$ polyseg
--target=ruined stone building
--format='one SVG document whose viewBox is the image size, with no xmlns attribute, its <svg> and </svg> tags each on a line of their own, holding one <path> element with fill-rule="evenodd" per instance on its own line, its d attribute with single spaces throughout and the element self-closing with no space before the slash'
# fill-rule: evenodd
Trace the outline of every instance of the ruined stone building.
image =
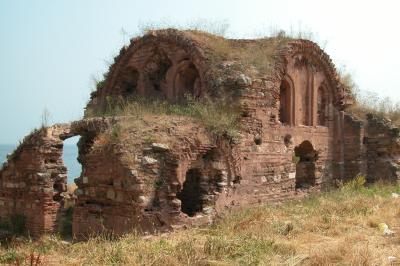
<svg viewBox="0 0 400 266">
<path fill-rule="evenodd" d="M 59 231 L 65 211 L 64 198 L 67 182 L 67 172 L 62 160 L 63 140 L 80 135 L 78 159 L 82 166 L 82 173 L 77 180 L 76 201 L 73 213 L 73 234 L 79 238 L 106 231 L 119 235 L 135 230 L 144 233 L 160 232 L 187 225 L 208 223 L 218 213 L 226 209 L 303 196 L 311 192 L 332 189 L 337 182 L 351 179 L 360 173 L 365 174 L 369 182 L 381 179 L 396 182 L 399 178 L 399 130 L 386 121 L 370 116 L 364 120 L 358 120 L 345 111 L 354 102 L 346 86 L 342 83 L 328 55 L 312 41 L 279 37 L 254 40 L 231 40 L 196 31 L 158 30 L 132 40 L 129 46 L 122 48 L 105 79 L 92 94 L 86 110 L 86 118 L 69 124 L 60 124 L 34 131 L 25 139 L 0 170 L 0 218 L 5 219 L 18 215 L 25 216 L 25 226 L 33 236 Z M 119 116 L 102 116 L 100 111 L 113 99 L 126 99 L 136 96 L 178 103 L 188 94 L 196 100 L 207 97 L 212 100 L 227 99 L 237 109 L 238 134 L 234 137 L 224 133 L 215 134 L 199 121 L 188 116 L 167 115 Z"/>
</svg>

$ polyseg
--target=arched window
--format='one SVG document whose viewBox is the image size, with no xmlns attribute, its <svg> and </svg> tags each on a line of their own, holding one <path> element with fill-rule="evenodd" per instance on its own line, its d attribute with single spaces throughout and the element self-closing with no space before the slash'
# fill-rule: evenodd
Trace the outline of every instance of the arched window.
<svg viewBox="0 0 400 266">
<path fill-rule="evenodd" d="M 317 97 L 317 125 L 324 126 L 328 125 L 327 124 L 328 106 L 327 94 L 326 90 L 322 87 L 319 87 Z"/>
<path fill-rule="evenodd" d="M 279 115 L 279 119 L 282 124 L 290 124 L 291 122 L 291 109 L 292 111 L 291 100 L 292 95 L 291 92 L 291 88 L 289 84 L 286 80 L 282 80 L 282 82 L 280 88 L 280 96 L 279 101 L 280 99 Z"/>
</svg>

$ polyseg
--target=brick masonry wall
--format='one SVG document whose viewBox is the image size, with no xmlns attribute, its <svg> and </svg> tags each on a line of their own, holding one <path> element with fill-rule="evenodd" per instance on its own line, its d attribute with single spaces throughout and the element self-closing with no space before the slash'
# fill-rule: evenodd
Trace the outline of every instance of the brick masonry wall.
<svg viewBox="0 0 400 266">
<path fill-rule="evenodd" d="M 59 137 L 69 126 L 58 125 L 53 127 L 40 129 L 35 131 L 25 138 L 23 142 L 11 156 L 0 171 L 0 218 L 5 220 L 17 215 L 25 217 L 26 221 L 26 228 L 30 234 L 34 237 L 46 232 L 57 232 L 60 219 L 62 215 L 63 195 L 67 188 L 66 184 L 67 180 L 66 169 L 63 165 L 62 160 L 62 149 L 63 145 L 62 141 Z"/>
<path fill-rule="evenodd" d="M 373 182 L 379 180 L 385 180 L 391 182 L 400 182 L 400 130 L 392 125 L 389 121 L 369 114 L 367 117 L 367 122 L 364 139 L 365 153 L 365 161 L 367 165 L 367 182 Z"/>
</svg>

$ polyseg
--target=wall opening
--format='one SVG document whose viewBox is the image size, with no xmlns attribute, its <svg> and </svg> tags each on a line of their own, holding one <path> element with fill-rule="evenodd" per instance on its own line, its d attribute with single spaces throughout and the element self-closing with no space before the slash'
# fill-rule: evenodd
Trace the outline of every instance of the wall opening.
<svg viewBox="0 0 400 266">
<path fill-rule="evenodd" d="M 79 140 L 80 136 L 75 136 L 70 138 L 69 138 L 64 141 L 63 154 L 63 162 L 67 169 L 67 177 L 68 175 L 67 182 L 68 184 L 72 184 L 74 183 L 74 179 L 80 176 L 82 169 L 82 168 L 81 164 L 77 161 L 78 155 L 78 148 L 77 143 Z"/>
<path fill-rule="evenodd" d="M 324 126 L 326 126 L 327 122 L 327 115 L 328 111 L 327 106 L 327 95 L 325 90 L 323 87 L 319 87 L 318 91 L 317 100 L 317 125 Z"/>
<path fill-rule="evenodd" d="M 318 158 L 318 152 L 314 149 L 312 144 L 308 141 L 303 141 L 299 146 L 295 147 L 294 152 L 295 150 L 295 155 L 298 159 L 296 166 L 296 177 L 295 175 L 296 183 L 296 188 L 308 188 L 315 185 L 316 176 L 315 175 L 316 167 L 315 163 Z"/>
<path fill-rule="evenodd" d="M 165 53 L 165 52 L 158 50 L 153 56 L 151 60 L 147 64 L 144 70 L 148 75 L 148 79 L 152 88 L 152 93 L 157 95 L 163 92 L 166 88 L 166 75 L 168 71 L 172 65 L 171 61 Z"/>
<path fill-rule="evenodd" d="M 289 84 L 286 80 L 282 80 L 282 82 L 280 88 L 280 95 L 279 102 L 280 100 L 279 115 L 279 119 L 282 124 L 290 124 L 291 116 L 291 89 Z"/>
<path fill-rule="evenodd" d="M 134 68 L 130 67 L 124 72 L 124 76 L 122 78 L 123 82 L 122 83 L 122 91 L 125 96 L 127 96 L 131 95 L 136 92 L 139 76 L 139 72 Z"/>
<path fill-rule="evenodd" d="M 193 63 L 188 60 L 185 60 L 179 64 L 175 77 L 174 83 L 175 91 L 175 97 L 178 98 L 183 96 L 186 94 L 190 94 L 195 97 L 200 97 L 201 87 L 199 73 L 197 69 Z"/>
<path fill-rule="evenodd" d="M 181 200 L 181 211 L 189 216 L 193 216 L 197 213 L 202 211 L 203 207 L 202 197 L 203 193 L 200 185 L 201 173 L 200 169 L 196 168 L 191 168 L 193 169 L 188 170 L 186 174 L 186 179 L 184 183 L 181 191 L 177 194 L 177 198 Z"/>
</svg>

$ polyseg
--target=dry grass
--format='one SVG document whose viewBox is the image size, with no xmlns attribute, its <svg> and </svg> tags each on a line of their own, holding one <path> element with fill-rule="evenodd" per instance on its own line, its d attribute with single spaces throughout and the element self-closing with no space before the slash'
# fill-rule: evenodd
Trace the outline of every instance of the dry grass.
<svg viewBox="0 0 400 266">
<path fill-rule="evenodd" d="M 188 96 L 179 103 L 171 103 L 164 99 L 153 99 L 140 97 L 136 97 L 126 100 L 121 98 L 119 99 L 107 98 L 107 103 L 99 109 L 87 109 L 85 117 L 102 116 L 124 116 L 136 118 L 138 121 L 147 116 L 152 116 L 156 115 L 168 119 L 167 117 L 175 116 L 188 117 L 192 118 L 203 126 L 212 133 L 217 135 L 221 135 L 225 134 L 231 137 L 235 137 L 238 132 L 239 107 L 233 102 L 223 98 L 213 101 L 207 98 L 196 100 Z M 112 132 L 113 136 L 117 137 L 121 128 L 114 128 Z"/>
<path fill-rule="evenodd" d="M 0 263 L 15 263 L 18 257 L 20 262 L 25 258 L 40 256 L 40 262 L 44 265 L 400 265 L 400 198 L 391 198 L 391 192 L 400 191 L 400 187 L 379 185 L 368 188 L 356 186 L 344 187 L 337 191 L 301 200 L 287 202 L 277 206 L 266 205 L 249 209 L 233 211 L 225 214 L 211 227 L 189 229 L 163 235 L 144 238 L 131 234 L 116 240 L 108 240 L 104 237 L 95 237 L 86 242 L 74 243 L 66 243 L 55 237 L 45 237 L 37 242 L 26 240 L 15 240 L 8 247 L 2 246 L 0 253 Z M 377 224 L 385 222 L 396 233 L 391 236 L 384 236 L 379 230 Z M 397 256 L 397 264 L 390 262 L 389 256 Z"/>
<path fill-rule="evenodd" d="M 224 71 L 239 71 L 253 75 L 267 75 L 271 74 L 279 58 L 277 53 L 293 38 L 284 35 L 277 35 L 273 37 L 264 37 L 253 40 L 241 39 L 227 39 L 223 37 L 195 30 L 189 30 L 184 33 L 205 48 L 207 53 L 207 57 L 210 61 L 212 71 L 216 71 L 219 69 L 222 62 L 229 62 L 233 65 L 228 68 L 223 68 Z M 218 73 L 221 77 L 230 73 Z"/>
</svg>

